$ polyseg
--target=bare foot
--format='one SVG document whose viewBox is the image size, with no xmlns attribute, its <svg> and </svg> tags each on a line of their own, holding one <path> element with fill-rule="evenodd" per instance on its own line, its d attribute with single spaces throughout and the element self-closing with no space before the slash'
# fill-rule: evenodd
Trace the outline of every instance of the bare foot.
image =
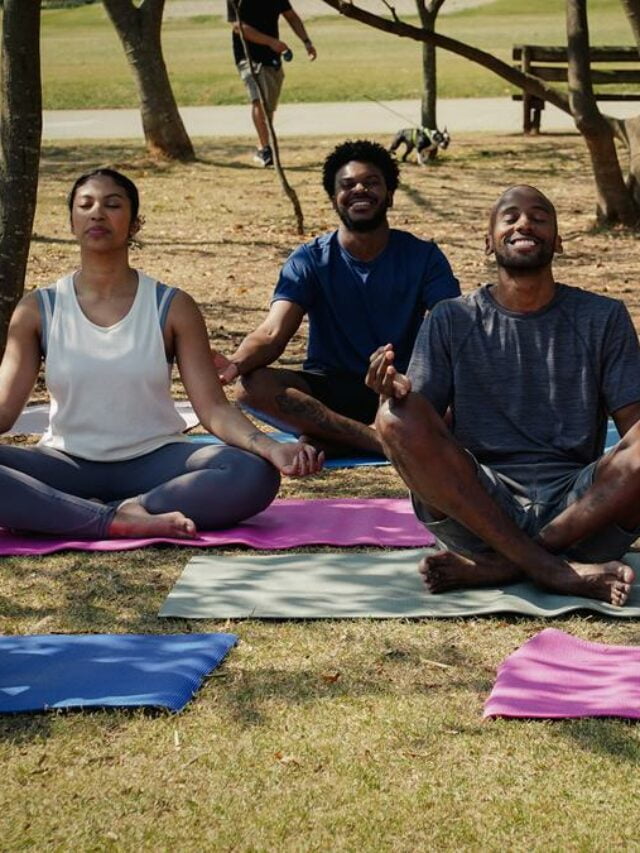
<svg viewBox="0 0 640 853">
<path fill-rule="evenodd" d="M 196 527 L 193 521 L 180 512 L 171 512 L 155 514 L 151 514 L 141 505 L 137 499 L 130 499 L 121 503 L 118 508 L 108 530 L 110 536 L 120 538 L 164 536 L 175 538 L 191 538 L 196 535 Z"/>
<path fill-rule="evenodd" d="M 624 605 L 628 599 L 635 577 L 633 570 L 624 563 L 616 561 L 599 564 L 564 563 L 565 571 L 561 569 L 550 578 L 546 585 L 555 591 L 560 593 L 597 599 L 619 606 Z"/>
<path fill-rule="evenodd" d="M 431 593 L 439 593 L 458 588 L 510 583 L 522 578 L 523 573 L 505 558 L 496 554 L 478 555 L 468 558 L 454 552 L 444 551 L 431 556 L 425 556 L 418 567 Z M 569 563 L 559 559 L 557 569 L 544 580 L 538 577 L 537 582 L 558 593 L 602 600 L 617 606 L 622 606 L 627 602 L 635 577 L 633 570 L 628 566 L 618 561 L 596 564 Z"/>
<path fill-rule="evenodd" d="M 510 583 L 520 579 L 523 574 L 512 564 L 499 554 L 475 554 L 470 558 L 451 551 L 443 551 L 423 558 L 419 565 L 419 570 L 428 589 L 435 594 L 463 587 L 472 587 Z"/>
</svg>

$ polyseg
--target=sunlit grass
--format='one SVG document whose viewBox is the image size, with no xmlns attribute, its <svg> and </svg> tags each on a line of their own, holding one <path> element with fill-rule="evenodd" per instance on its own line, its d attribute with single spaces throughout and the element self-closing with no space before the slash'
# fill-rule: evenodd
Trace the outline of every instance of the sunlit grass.
<svg viewBox="0 0 640 853">
<path fill-rule="evenodd" d="M 420 44 L 376 31 L 358 23 L 335 15 L 306 21 L 320 55 L 316 63 L 309 63 L 302 47 L 284 23 L 282 31 L 294 50 L 294 61 L 286 67 L 287 78 L 282 101 L 320 101 L 405 98 L 421 96 Z M 42 44 L 45 107 L 50 109 L 137 106 L 137 96 L 122 48 L 101 4 L 77 8 L 43 11 Z M 229 26 L 222 17 L 168 18 L 163 29 L 164 51 L 176 96 L 181 106 L 242 103 L 245 95 L 236 73 L 231 52 Z M 551 0 L 526 5 L 500 0 L 487 6 L 440 17 L 438 28 L 442 33 L 488 50 L 509 62 L 513 43 L 565 44 L 563 3 Z M 512 91 L 500 78 L 454 55 L 441 51 L 439 55 L 439 92 L 442 97 L 499 96 Z M 601 0 L 589 4 L 592 44 L 632 44 L 631 33 L 617 0 Z"/>
<path fill-rule="evenodd" d="M 546 722 L 482 722 L 481 712 L 501 660 L 549 623 L 521 617 L 441 621 L 227 622 L 159 620 L 156 612 L 193 551 L 169 547 L 118 553 L 69 553 L 40 558 L 3 558 L 0 562 L 0 622 L 2 633 L 234 631 L 242 642 L 178 717 L 120 711 L 0 717 L 0 846 L 1 850 L 354 851 L 488 850 L 517 851 L 637 849 L 638 829 L 635 815 L 640 727 L 613 720 Z M 50 283 L 77 264 L 77 251 L 69 235 L 65 196 L 77 173 L 103 163 L 121 168 L 139 184 L 146 222 L 132 262 L 149 273 L 187 289 L 203 308 L 213 346 L 228 353 L 264 315 L 281 262 L 299 241 L 273 172 L 250 167 L 253 140 L 195 140 L 200 161 L 189 166 L 150 163 L 140 143 L 71 142 L 45 146 L 27 285 Z M 632 233 L 591 231 L 595 204 L 585 146 L 577 136 L 496 137 L 460 134 L 430 168 L 405 164 L 391 217 L 393 225 L 439 241 L 467 292 L 494 274 L 483 258 L 483 237 L 489 205 L 508 183 L 525 182 L 541 186 L 557 203 L 565 250 L 555 267 L 560 280 L 623 298 L 640 326 L 640 295 L 636 284 L 640 249 Z M 303 204 L 309 236 L 333 226 L 336 217 L 321 188 L 320 163 L 337 140 L 329 137 L 284 140 L 281 153 Z M 285 497 L 399 496 L 406 490 L 390 468 L 327 473 L 312 481 L 284 480 Z M 553 626 L 592 641 L 639 645 L 639 624 L 578 615 L 553 621 Z M 300 355 L 304 341 L 297 339 L 287 348 L 287 356 Z"/>
</svg>

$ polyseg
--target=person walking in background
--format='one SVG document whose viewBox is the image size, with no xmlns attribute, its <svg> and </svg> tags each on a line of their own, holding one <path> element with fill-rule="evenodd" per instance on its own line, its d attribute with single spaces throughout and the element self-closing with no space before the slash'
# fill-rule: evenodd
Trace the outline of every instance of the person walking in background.
<svg viewBox="0 0 640 853">
<path fill-rule="evenodd" d="M 262 91 L 268 116 L 272 117 L 277 107 L 284 77 L 281 61 L 291 59 L 292 53 L 287 44 L 279 38 L 279 16 L 284 17 L 297 37 L 302 41 L 310 59 L 315 60 L 317 53 L 301 19 L 291 6 L 289 0 L 227 0 L 228 20 L 233 26 L 233 46 L 234 58 L 241 78 L 246 88 L 251 104 L 252 119 L 256 129 L 259 146 L 253 158 L 263 167 L 273 166 L 273 156 L 269 141 L 268 127 L 262 106 L 256 78 Z M 246 55 L 240 34 L 240 25 L 244 39 L 247 45 L 254 72 Z"/>
</svg>

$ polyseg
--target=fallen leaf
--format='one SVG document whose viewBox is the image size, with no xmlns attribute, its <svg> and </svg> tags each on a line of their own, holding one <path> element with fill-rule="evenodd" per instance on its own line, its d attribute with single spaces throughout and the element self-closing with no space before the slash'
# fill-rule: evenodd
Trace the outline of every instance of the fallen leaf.
<svg viewBox="0 0 640 853">
<path fill-rule="evenodd" d="M 300 761 L 295 757 L 291 755 L 286 755 L 279 751 L 273 754 L 278 762 L 284 765 L 291 765 L 299 767 L 302 766 Z"/>
<path fill-rule="evenodd" d="M 338 681 L 342 674 L 338 671 L 334 671 L 332 672 L 321 673 L 321 678 L 324 682 L 329 683 L 334 683 Z"/>
</svg>

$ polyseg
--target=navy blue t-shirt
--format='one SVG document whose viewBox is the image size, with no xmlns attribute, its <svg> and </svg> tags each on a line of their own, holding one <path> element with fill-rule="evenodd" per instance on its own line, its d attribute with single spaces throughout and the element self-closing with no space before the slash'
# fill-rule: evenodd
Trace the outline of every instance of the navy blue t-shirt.
<svg viewBox="0 0 640 853">
<path fill-rule="evenodd" d="M 406 371 L 414 342 L 425 312 L 441 300 L 458 296 L 461 290 L 446 257 L 434 242 L 420 239 L 407 232 L 391 229 L 387 246 L 373 261 L 365 263 L 350 256 L 340 245 L 337 231 L 323 235 L 296 249 L 284 263 L 272 301 L 285 300 L 298 304 L 309 316 L 309 340 L 304 369 L 324 373 L 346 373 L 360 377 L 366 374 L 371 353 L 382 344 L 393 343 L 396 355 L 395 365 L 402 372 Z"/>
</svg>

